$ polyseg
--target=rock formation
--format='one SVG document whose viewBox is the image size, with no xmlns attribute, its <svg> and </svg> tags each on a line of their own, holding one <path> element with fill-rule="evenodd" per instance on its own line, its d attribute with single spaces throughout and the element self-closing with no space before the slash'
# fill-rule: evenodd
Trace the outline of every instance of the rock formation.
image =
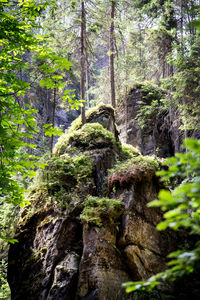
<svg viewBox="0 0 200 300">
<path fill-rule="evenodd" d="M 86 123 L 82 128 L 79 120 L 72 124 L 71 131 L 66 132 L 59 140 L 54 150 L 54 156 L 49 161 L 44 171 L 40 171 L 37 179 L 27 197 L 31 201 L 31 205 L 24 208 L 21 214 L 16 233 L 17 243 L 10 246 L 8 266 L 8 279 L 13 300 L 87 300 L 91 299 L 108 300 L 137 299 L 131 294 L 126 294 L 121 285 L 126 281 L 145 279 L 151 275 L 165 268 L 166 255 L 174 248 L 175 238 L 170 232 L 158 232 L 155 227 L 162 217 L 161 213 L 158 209 L 148 208 L 147 203 L 155 199 L 161 185 L 155 173 L 159 166 L 159 161 L 154 157 L 144 157 L 133 147 L 121 144 L 118 139 L 118 133 L 115 125 L 114 110 L 108 106 L 100 106 L 98 110 L 88 114 Z"/>
<path fill-rule="evenodd" d="M 117 108 L 117 113 L 116 122 L 120 132 L 120 139 L 125 142 L 139 149 L 143 155 L 150 155 L 154 154 L 159 157 L 171 157 L 176 153 L 181 151 L 181 145 L 185 136 L 184 131 L 179 129 L 181 125 L 180 116 L 177 110 L 172 106 L 170 109 L 162 107 L 164 106 L 160 99 L 170 96 L 165 95 L 163 91 L 156 87 L 151 85 L 137 84 L 134 88 L 130 90 L 128 96 L 121 102 Z M 152 101 L 157 101 L 157 107 L 161 107 L 163 108 L 162 113 L 160 108 L 159 114 L 156 106 L 148 115 L 140 116 L 143 120 L 143 126 L 140 125 L 138 121 L 138 115 L 142 107 L 146 107 L 150 112 Z M 187 137 L 192 137 L 198 139 L 200 138 L 200 132 L 196 130 L 187 131 Z"/>
</svg>

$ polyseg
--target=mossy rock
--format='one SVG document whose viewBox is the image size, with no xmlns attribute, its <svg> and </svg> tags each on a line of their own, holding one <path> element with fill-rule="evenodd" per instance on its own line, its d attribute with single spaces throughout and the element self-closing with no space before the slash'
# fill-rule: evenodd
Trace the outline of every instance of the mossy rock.
<svg viewBox="0 0 200 300">
<path fill-rule="evenodd" d="M 100 121 L 100 118 L 99 117 L 103 115 L 107 116 L 110 115 L 114 120 L 115 115 L 115 111 L 113 107 L 111 105 L 107 105 L 103 103 L 98 104 L 100 105 L 91 108 L 86 111 L 86 123 L 96 123 L 98 118 Z M 83 126 L 81 116 L 80 116 L 75 120 L 73 121 L 71 125 L 66 132 L 68 132 L 68 133 L 79 129 Z M 109 128 L 104 127 L 107 129 Z M 102 126 L 104 125 L 102 124 L 101 124 Z"/>
<path fill-rule="evenodd" d="M 86 200 L 84 202 L 84 207 L 82 212 L 80 216 L 80 219 L 84 222 L 92 224 L 96 226 L 100 227 L 106 224 L 107 223 L 112 224 L 116 223 L 115 222 L 122 214 L 124 210 L 124 205 L 121 200 L 117 199 L 109 198 L 101 198 L 92 196 L 88 196 Z"/>
<path fill-rule="evenodd" d="M 119 143 L 120 153 L 120 161 L 122 161 L 136 157 L 141 155 L 141 152 L 136 148 L 129 144 L 123 143 Z"/>
<path fill-rule="evenodd" d="M 156 171 L 159 170 L 160 166 L 160 161 L 154 156 L 145 156 L 139 155 L 127 160 L 124 162 L 118 162 L 113 169 L 109 170 L 109 174 L 108 181 L 109 188 L 111 188 L 116 184 L 121 186 L 126 185 L 134 181 L 138 181 L 151 179 L 155 174 Z"/>
<path fill-rule="evenodd" d="M 150 104 L 152 100 L 159 100 L 163 97 L 164 91 L 159 87 L 151 82 L 147 81 L 143 82 L 136 82 L 132 88 L 131 88 L 129 92 L 129 96 L 130 96 L 132 92 L 139 89 L 144 100 L 146 102 Z"/>
<path fill-rule="evenodd" d="M 32 187 L 27 197 L 32 203 L 31 208 L 27 207 L 23 214 L 27 216 L 34 214 L 38 210 L 42 209 L 42 210 L 57 206 L 57 209 L 65 209 L 69 207 L 70 203 L 72 203 L 76 193 L 81 189 L 82 182 L 84 181 L 84 184 L 82 188 L 82 194 L 85 189 L 92 190 L 93 188 L 92 176 L 94 167 L 94 162 L 88 151 L 86 154 L 79 153 L 79 155 L 72 156 L 65 154 L 59 157 L 53 157 L 47 161 L 47 165 L 44 170 L 40 171 L 40 176 Z"/>
<path fill-rule="evenodd" d="M 54 154 L 55 156 L 59 156 L 70 151 L 70 148 L 76 148 L 84 151 L 85 150 L 99 149 L 107 147 L 111 147 L 116 144 L 116 140 L 114 135 L 103 127 L 103 126 L 98 123 L 87 123 L 82 127 L 78 130 L 62 135 L 55 146 L 54 150 Z"/>
</svg>

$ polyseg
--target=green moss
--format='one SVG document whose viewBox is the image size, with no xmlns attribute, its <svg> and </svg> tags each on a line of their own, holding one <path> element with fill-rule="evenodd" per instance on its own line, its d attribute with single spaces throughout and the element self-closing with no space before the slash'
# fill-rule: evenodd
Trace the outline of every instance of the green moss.
<svg viewBox="0 0 200 300">
<path fill-rule="evenodd" d="M 120 153 L 120 158 L 123 160 L 125 160 L 133 158 L 137 156 L 141 155 L 140 151 L 131 145 L 129 144 L 123 143 L 119 143 Z"/>
<path fill-rule="evenodd" d="M 112 111 L 112 112 L 114 116 L 115 112 L 112 106 L 111 105 L 107 105 L 103 103 L 100 103 L 100 104 L 87 110 L 86 113 L 86 123 L 91 117 L 96 116 L 102 113 L 102 112 L 107 110 Z M 69 128 L 68 127 L 67 133 L 72 132 L 81 128 L 82 127 L 82 123 L 81 116 L 80 116 L 75 120 L 74 120 Z"/>
<path fill-rule="evenodd" d="M 116 142 L 114 135 L 103 127 L 103 126 L 97 123 L 87 123 L 82 127 L 78 130 L 62 135 L 55 146 L 54 151 L 54 155 L 61 155 L 69 151 L 71 146 L 77 148 L 81 147 L 85 148 L 88 147 L 88 149 L 94 148 L 106 143 L 115 144 Z"/>
<path fill-rule="evenodd" d="M 133 90 L 141 89 L 140 90 L 142 95 L 144 99 L 148 100 L 152 100 L 157 99 L 157 100 L 162 98 L 164 92 L 161 88 L 149 81 L 145 81 L 143 82 L 136 82 L 132 88 L 131 89 L 129 93 L 130 95 Z"/>
<path fill-rule="evenodd" d="M 123 204 L 121 200 L 105 198 L 102 198 L 91 196 L 90 195 L 84 203 L 84 208 L 79 218 L 88 223 L 92 223 L 100 227 L 106 222 L 108 222 L 112 224 L 116 221 L 115 220 L 119 218 L 123 211 Z"/>
<path fill-rule="evenodd" d="M 45 218 L 44 219 L 39 225 L 38 228 L 40 228 L 60 218 L 58 217 L 53 217 L 50 215 Z"/>
<path fill-rule="evenodd" d="M 57 143 L 54 148 L 54 152 L 53 150 L 54 155 L 60 155 L 66 152 L 66 146 L 68 143 L 71 136 L 73 136 L 74 132 L 78 131 L 81 129 L 82 125 L 81 115 L 75 120 L 73 121 L 71 125 L 59 139 Z M 110 105 L 106 105 L 102 103 L 101 102 L 98 106 L 91 108 L 86 112 L 86 123 L 93 119 L 94 119 L 100 115 L 104 112 L 108 111 L 110 114 L 114 116 L 115 114 L 115 112 L 112 106 Z M 70 148 L 70 146 L 68 150 L 67 148 L 67 152 L 72 150 Z"/>
<path fill-rule="evenodd" d="M 71 156 L 67 155 L 69 154 L 65 154 L 60 157 L 53 157 L 50 161 L 48 166 L 46 170 L 48 174 L 48 176 L 49 184 L 52 180 L 55 185 L 56 181 L 58 184 L 63 182 L 64 180 L 66 183 L 66 179 L 73 179 L 77 182 L 86 177 L 91 175 L 93 168 L 93 161 L 92 161 L 90 156 L 88 155 L 82 154 Z"/>
<path fill-rule="evenodd" d="M 86 177 L 91 175 L 93 170 L 93 162 L 90 157 L 89 153 L 85 154 L 80 154 L 72 156 L 68 154 L 64 154 L 59 157 L 52 157 L 47 163 L 47 165 L 44 170 L 40 171 L 40 176 L 41 182 L 37 177 L 37 183 L 32 185 L 31 191 L 28 196 L 30 198 L 36 198 L 40 197 L 41 192 L 53 190 L 58 192 L 63 183 L 67 184 L 65 185 L 71 184 L 72 181 L 77 183 L 82 179 Z"/>
<path fill-rule="evenodd" d="M 112 115 L 115 116 L 115 112 L 114 108 L 111 105 L 107 104 L 102 103 L 98 104 L 98 105 L 94 107 L 89 109 L 86 113 L 86 120 L 89 121 L 95 117 L 96 117 L 107 111 L 108 112 Z"/>
<path fill-rule="evenodd" d="M 127 171 L 133 167 L 135 167 L 144 171 L 152 170 L 154 171 L 158 170 L 159 166 L 159 160 L 154 156 L 145 156 L 139 155 L 137 156 L 132 158 L 128 160 L 123 163 L 117 163 L 114 168 L 109 170 L 109 174 L 121 171 Z"/>
<path fill-rule="evenodd" d="M 152 177 L 159 168 L 160 164 L 159 160 L 156 157 L 152 156 L 145 156 L 139 155 L 137 156 L 132 158 L 122 163 L 121 162 L 117 162 L 114 168 L 109 170 L 108 173 L 109 173 L 108 178 L 108 183 L 109 187 L 113 187 L 113 185 L 118 183 L 121 185 L 130 183 L 133 180 L 139 180 L 139 181 L 145 178 Z"/>
<path fill-rule="evenodd" d="M 21 215 L 20 223 L 22 227 L 33 215 L 45 209 L 49 209 L 53 206 L 58 206 L 56 207 L 62 209 L 68 207 L 73 200 L 75 191 L 84 190 L 92 188 L 92 184 L 91 180 L 93 171 L 94 163 L 89 153 L 85 151 L 85 154 L 82 154 L 71 156 L 69 154 L 65 154 L 59 157 L 53 157 L 49 160 L 47 165 L 44 170 L 40 171 L 40 176 L 32 186 L 29 193 L 26 196 L 32 204 L 31 206 L 25 208 Z M 84 180 L 84 186 L 82 183 Z"/>
</svg>

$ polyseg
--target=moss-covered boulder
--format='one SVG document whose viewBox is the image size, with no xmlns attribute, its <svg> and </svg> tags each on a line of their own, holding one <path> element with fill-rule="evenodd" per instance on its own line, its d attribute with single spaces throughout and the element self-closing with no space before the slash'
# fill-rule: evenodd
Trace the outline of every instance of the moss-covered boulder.
<svg viewBox="0 0 200 300">
<path fill-rule="evenodd" d="M 75 140 L 79 141 L 80 139 L 80 144 L 87 146 L 87 142 L 91 142 L 92 139 L 95 144 L 95 137 L 100 139 L 100 136 L 105 138 L 106 136 L 113 141 L 118 141 L 118 137 L 119 133 L 115 124 L 115 112 L 112 106 L 103 104 L 99 104 L 96 108 L 90 108 L 86 113 L 86 124 L 83 126 L 80 116 L 72 123 L 68 130 L 66 130 L 65 134 L 60 137 L 57 143 L 54 148 L 54 155 L 62 155 L 65 151 L 65 145 L 73 143 L 73 136 L 76 135 Z M 109 132 L 114 135 L 109 135 L 108 131 Z M 94 126 L 90 126 L 89 124 L 93 125 L 95 122 Z"/>
</svg>

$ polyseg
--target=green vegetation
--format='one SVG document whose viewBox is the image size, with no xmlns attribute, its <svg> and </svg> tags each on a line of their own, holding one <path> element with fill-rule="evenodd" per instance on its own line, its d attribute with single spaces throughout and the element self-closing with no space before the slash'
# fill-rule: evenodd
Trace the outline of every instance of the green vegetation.
<svg viewBox="0 0 200 300">
<path fill-rule="evenodd" d="M 112 145 L 116 143 L 114 135 L 103 127 L 103 126 L 97 123 L 89 123 L 87 124 L 86 124 L 78 130 L 72 132 L 70 131 L 60 137 L 54 149 L 54 155 L 61 155 L 65 153 L 69 150 L 70 150 L 70 144 L 73 146 L 88 147 L 88 149 L 93 147 L 95 145 L 99 145 L 100 148 L 102 143 L 103 144 L 107 144 L 105 143 Z"/>
<path fill-rule="evenodd" d="M 164 92 L 165 91 L 160 88 L 154 83 L 150 81 L 146 81 L 142 82 L 135 82 L 132 87 L 131 90 L 135 90 L 140 89 L 141 93 L 143 97 L 146 101 L 146 102 L 150 101 L 149 102 L 155 99 L 161 99 L 163 95 Z"/>
<path fill-rule="evenodd" d="M 17 241 L 11 237 L 15 234 L 14 233 L 16 228 L 17 218 L 17 217 L 19 213 L 19 207 L 16 206 L 16 205 L 4 202 L 0 206 L 0 219 L 1 229 L 4 234 L 3 239 L 0 239 L 0 253 L 4 253 L 8 247 L 8 242 L 13 243 Z M 2 232 L 1 234 L 0 232 L 0 238 L 1 236 Z"/>
<path fill-rule="evenodd" d="M 138 155 L 129 159 L 128 159 L 124 162 L 118 162 L 113 169 L 110 169 L 109 172 L 111 175 L 118 172 L 131 172 L 132 169 L 137 169 L 141 171 L 154 171 L 158 170 L 159 166 L 159 160 L 154 156 L 144 156 L 136 154 Z"/>
<path fill-rule="evenodd" d="M 166 78 L 163 82 L 163 87 L 167 90 L 172 90 L 172 98 L 174 102 L 173 106 L 177 107 L 179 112 L 182 123 L 180 127 L 181 130 L 185 131 L 186 136 L 188 130 L 200 130 L 199 119 L 199 98 L 200 94 L 199 83 L 200 67 L 199 69 L 200 61 L 200 52 L 199 48 L 200 42 L 199 32 L 189 49 L 186 45 L 191 42 L 191 37 L 186 37 L 182 46 L 178 45 L 175 47 L 174 52 L 170 57 L 170 61 L 176 68 L 176 72 L 172 77 Z"/>
<path fill-rule="evenodd" d="M 147 104 L 143 101 L 140 102 L 141 106 L 138 112 L 137 117 L 138 123 L 142 129 L 147 129 L 149 125 L 150 125 L 159 117 L 167 115 L 167 114 L 169 110 L 169 105 L 170 105 L 167 99 L 162 99 L 160 100 L 152 100 L 151 103 Z"/>
<path fill-rule="evenodd" d="M 10 298 L 10 291 L 9 286 L 6 279 L 7 275 L 7 263 L 5 259 L 1 259 L 0 262 L 0 299 L 3 300 L 9 300 Z"/>
<path fill-rule="evenodd" d="M 140 106 L 136 117 L 138 122 L 138 123 L 142 129 L 146 129 L 150 125 L 155 122 L 155 121 L 158 117 L 163 116 L 167 114 L 169 109 L 170 103 L 168 100 L 167 95 L 165 95 L 165 91 L 160 88 L 155 84 L 153 84 L 147 81 L 143 83 L 135 83 L 132 90 L 135 89 L 140 89 L 143 100 L 139 102 Z"/>
<path fill-rule="evenodd" d="M 153 207 L 160 207 L 164 212 L 164 221 L 158 224 L 157 229 L 160 230 L 164 230 L 168 228 L 175 230 L 184 229 L 193 236 L 199 237 L 200 233 L 200 151 L 200 141 L 190 139 L 186 139 L 185 144 L 187 149 L 187 153 L 177 153 L 175 157 L 167 159 L 166 163 L 170 168 L 167 170 L 158 172 L 157 174 L 163 177 L 164 180 L 172 179 L 178 176 L 183 181 L 173 191 L 161 190 L 159 194 L 159 199 L 151 202 L 148 206 Z M 168 264 L 170 268 L 163 272 L 153 276 L 146 281 L 135 282 L 131 282 L 124 284 L 127 292 L 132 292 L 138 290 L 142 290 L 146 289 L 151 291 L 154 287 L 169 281 L 173 281 L 185 275 L 191 274 L 200 268 L 199 262 L 200 258 L 200 245 L 199 241 L 186 246 L 182 246 L 183 248 L 171 253 L 169 256 L 170 260 Z"/>
<path fill-rule="evenodd" d="M 36 209 L 40 208 L 40 206 L 43 202 L 43 208 L 47 205 L 53 206 L 56 205 L 61 208 L 63 207 L 66 208 L 69 204 L 76 196 L 76 192 L 84 179 L 84 183 L 85 189 L 89 183 L 90 185 L 90 180 L 88 179 L 91 175 L 93 171 L 93 161 L 89 154 L 80 154 L 71 156 L 67 154 L 65 154 L 60 157 L 52 157 L 47 163 L 45 169 L 40 171 L 33 184 L 30 188 L 30 192 L 27 196 L 32 202 L 33 211 L 30 210 L 29 217 Z"/>
<path fill-rule="evenodd" d="M 112 224 L 116 221 L 123 212 L 123 204 L 121 200 L 105 198 L 101 198 L 92 196 L 88 196 L 88 197 L 84 202 L 84 208 L 79 218 L 87 223 L 92 223 L 100 227 L 104 224 L 108 222 Z"/>
<path fill-rule="evenodd" d="M 140 151 L 131 145 L 129 144 L 123 143 L 119 143 L 120 153 L 120 158 L 122 161 L 125 160 L 132 158 L 136 156 L 139 156 L 140 155 Z"/>
<path fill-rule="evenodd" d="M 53 73 L 59 68 L 62 70 L 69 69 L 70 64 L 68 60 L 55 55 L 48 49 L 44 51 L 45 47 L 45 37 L 35 33 L 41 26 L 38 25 L 38 18 L 48 6 L 50 10 L 55 1 L 40 1 L 28 0 L 15 2 L 6 0 L 0 2 L 1 33 L 0 46 L 0 67 L 1 71 L 0 80 L 0 117 L 0 142 L 1 146 L 0 151 L 0 183 L 1 206 L 4 202 L 22 206 L 30 203 L 25 200 L 24 195 L 25 189 L 20 178 L 34 177 L 35 173 L 35 169 L 43 166 L 38 163 L 38 157 L 33 152 L 36 146 L 31 140 L 34 140 L 40 130 L 37 124 L 36 116 L 38 112 L 28 101 L 24 100 L 27 92 L 31 88 L 31 84 L 23 80 L 22 72 L 25 72 L 28 66 L 28 62 L 24 58 L 26 53 L 33 52 L 39 53 L 39 57 L 43 60 L 45 52 L 45 59 L 49 59 L 54 61 L 54 68 L 50 68 L 48 65 L 42 64 L 43 71 L 48 75 L 48 86 L 46 81 L 41 82 L 41 86 L 60 88 L 60 85 L 55 85 L 55 81 L 60 82 L 61 78 Z M 60 133 L 60 131 L 52 130 L 46 128 L 46 134 L 51 135 Z M 0 237 L 10 241 L 3 232 L 3 225 L 0 224 L 1 232 Z M 20 152 L 23 147 L 27 151 Z"/>
<path fill-rule="evenodd" d="M 38 128 L 36 124 L 35 115 L 37 111 L 30 105 L 26 103 L 20 103 L 19 98 L 23 97 L 31 84 L 24 81 L 16 75 L 28 65 L 23 59 L 23 55 L 27 52 L 36 49 L 41 39 L 32 33 L 37 27 L 36 20 L 40 10 L 45 9 L 47 2 L 45 1 L 33 5 L 33 1 L 29 0 L 24 2 L 20 1 L 13 6 L 11 1 L 0 1 L 1 34 L 0 45 L 0 67 L 1 71 L 0 78 L 0 142 L 0 191 L 1 199 L 0 201 L 1 209 L 4 203 L 23 206 L 28 203 L 24 198 L 24 187 L 18 179 L 20 175 L 22 178 L 31 177 L 35 174 L 34 170 L 38 165 L 36 155 L 29 155 L 28 151 L 35 148 L 34 144 L 30 142 L 34 134 L 38 133 Z M 4 239 L 7 241 L 14 241 L 4 233 L 4 222 L 0 222 L 0 239 Z M 25 147 L 29 149 L 24 155 L 20 154 L 20 147 Z"/>
<path fill-rule="evenodd" d="M 119 161 L 109 173 L 108 182 L 110 186 L 117 184 L 128 184 L 132 180 L 139 180 L 144 176 L 151 178 L 159 167 L 160 163 L 155 157 L 143 157 L 137 149 L 127 145 L 121 145 L 112 133 L 99 124 L 89 122 L 99 122 L 103 108 L 114 116 L 114 110 L 110 105 L 102 104 L 86 111 L 86 125 L 79 117 L 60 138 L 54 149 L 54 157 L 43 162 L 38 162 L 41 152 L 52 151 L 54 143 L 53 135 L 61 135 L 73 118 L 73 110 L 67 116 L 65 109 L 79 109 L 86 101 L 84 91 L 86 94 L 88 107 L 99 102 L 108 103 L 111 95 L 116 93 L 116 102 L 124 101 L 130 94 L 131 89 L 139 90 L 143 97 L 137 117 L 138 123 L 145 135 L 150 124 L 156 125 L 157 118 L 166 121 L 171 144 L 172 152 L 185 136 L 199 136 L 200 123 L 199 108 L 200 90 L 199 85 L 200 71 L 199 2 L 195 0 L 190 1 L 156 0 L 119 1 L 37 0 L 0 0 L 0 167 L 0 252 L 6 255 L 6 243 L 17 242 L 12 237 L 15 230 L 15 223 L 20 207 L 24 209 L 24 223 L 35 213 L 47 209 L 47 205 L 60 209 L 77 200 L 82 203 L 85 195 L 77 196 L 82 187 L 86 195 L 94 192 L 94 163 L 92 153 L 94 149 L 110 148 L 115 151 Z M 199 237 L 199 142 L 186 140 L 188 152 L 167 161 L 170 166 L 169 171 L 162 171 L 159 175 L 177 185 L 173 192 L 161 191 L 159 199 L 151 204 L 160 207 L 164 210 L 165 221 L 158 226 L 159 230 L 184 228 Z M 173 279 L 194 272 L 200 255 L 199 243 L 189 249 L 179 250 L 171 255 L 171 269 L 150 279 L 147 283 L 129 284 L 129 291 L 159 284 L 158 279 Z M 107 216 L 112 223 L 121 212 L 115 199 L 97 198 L 91 196 L 86 201 L 81 220 L 101 226 Z M 8 298 L 8 293 L 5 276 L 6 260 L 0 268 L 0 299 Z M 38 171 L 40 174 L 31 188 L 29 185 Z M 127 104 L 125 116 L 128 126 L 129 108 Z M 155 137 L 162 126 L 154 129 Z M 30 190 L 29 196 L 25 197 L 26 189 Z M 109 11 L 113 6 L 113 16 Z M 107 42 L 110 35 L 110 46 Z M 83 88 L 80 94 L 80 84 Z"/>
<path fill-rule="evenodd" d="M 76 155 L 72 156 L 72 157 L 67 154 L 65 154 L 60 157 L 56 157 L 51 159 L 48 165 L 48 167 L 47 171 L 49 176 L 49 180 L 53 180 L 52 181 L 56 178 L 62 181 L 62 177 L 65 176 L 73 177 L 78 182 L 87 176 L 91 175 L 92 170 L 93 166 L 93 163 L 90 156 L 82 154 L 83 155 Z"/>
<path fill-rule="evenodd" d="M 133 156 L 131 158 L 127 157 L 127 160 L 120 162 L 119 160 L 116 164 L 113 169 L 108 170 L 108 184 L 111 189 L 114 185 L 119 185 L 121 186 L 129 184 L 133 181 L 135 180 L 139 180 L 140 181 L 143 177 L 148 178 L 152 178 L 152 177 L 159 168 L 160 164 L 159 160 L 156 157 L 152 156 L 143 156 L 141 155 L 137 152 L 128 152 L 130 153 L 128 154 Z"/>
<path fill-rule="evenodd" d="M 93 116 L 98 116 L 103 110 L 107 110 L 108 109 L 113 111 L 113 116 L 115 113 L 115 112 L 112 106 L 107 104 L 106 106 L 104 103 L 101 103 L 96 106 L 89 108 L 86 112 L 86 122 Z M 82 123 L 81 116 L 79 116 L 71 123 L 70 127 L 66 130 L 65 134 L 74 132 L 75 131 L 81 128 L 83 124 Z"/>
<path fill-rule="evenodd" d="M 43 247 L 37 250 L 38 251 L 34 250 L 32 251 L 32 255 L 30 256 L 26 262 L 26 264 L 32 264 L 36 262 L 38 262 L 42 259 L 40 258 L 45 255 L 48 249 L 46 248 L 48 247 Z"/>
</svg>

